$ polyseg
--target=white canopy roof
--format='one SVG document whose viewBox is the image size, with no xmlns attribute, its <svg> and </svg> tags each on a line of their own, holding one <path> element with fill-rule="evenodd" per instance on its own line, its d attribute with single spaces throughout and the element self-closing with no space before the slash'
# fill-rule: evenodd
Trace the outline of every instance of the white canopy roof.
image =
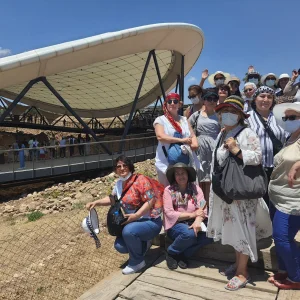
<svg viewBox="0 0 300 300">
<path fill-rule="evenodd" d="M 149 51 L 155 49 L 158 62 L 165 90 L 171 90 L 175 85 L 181 66 L 181 55 L 185 56 L 184 75 L 188 73 L 197 60 L 203 48 L 204 38 L 202 30 L 194 25 L 181 23 L 165 23 L 145 26 L 104 34 L 30 51 L 0 59 L 0 95 L 12 99 L 16 97 L 30 80 L 44 75 L 52 85 L 81 117 L 97 117 L 102 118 L 123 115 L 130 111 L 145 64 Z M 47 88 L 43 83 L 39 82 L 33 86 L 22 100 L 22 102 L 51 112 L 65 114 L 66 110 L 58 100 Z M 137 109 L 145 107 L 155 101 L 161 94 L 153 59 L 151 60 L 137 105 Z"/>
</svg>

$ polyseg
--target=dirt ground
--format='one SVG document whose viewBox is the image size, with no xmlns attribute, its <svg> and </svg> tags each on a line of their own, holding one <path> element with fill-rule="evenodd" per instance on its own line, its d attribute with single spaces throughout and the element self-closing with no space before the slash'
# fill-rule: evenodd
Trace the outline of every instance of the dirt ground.
<svg viewBox="0 0 300 300">
<path fill-rule="evenodd" d="M 107 208 L 98 209 L 100 221 L 103 225 L 99 236 L 101 243 L 101 249 L 96 249 L 94 241 L 81 228 L 81 222 L 87 214 L 86 209 L 75 209 L 71 211 L 48 215 L 34 222 L 28 222 L 27 218 L 3 218 L 0 222 L 0 299 L 22 300 L 39 299 L 51 300 L 56 299 L 76 299 L 88 289 L 112 272 L 119 269 L 127 260 L 128 256 L 117 253 L 113 248 L 114 238 L 107 234 L 105 223 Z"/>
</svg>

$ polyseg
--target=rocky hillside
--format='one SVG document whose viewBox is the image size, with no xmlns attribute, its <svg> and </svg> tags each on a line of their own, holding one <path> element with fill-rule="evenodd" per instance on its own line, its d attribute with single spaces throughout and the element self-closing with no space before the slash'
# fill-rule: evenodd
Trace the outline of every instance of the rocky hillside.
<svg viewBox="0 0 300 300">
<path fill-rule="evenodd" d="M 0 216 L 12 217 L 16 217 L 28 215 L 30 213 L 39 211 L 44 214 L 55 214 L 60 212 L 77 208 L 82 208 L 88 202 L 96 200 L 109 194 L 117 179 L 117 176 L 113 173 L 103 177 L 99 177 L 83 182 L 79 180 L 68 182 L 64 184 L 60 183 L 39 192 L 35 191 L 29 194 L 23 194 L 23 197 L 0 204 Z M 154 164 L 154 160 L 149 160 L 135 164 L 136 172 L 147 176 L 156 178 L 157 175 Z"/>
</svg>

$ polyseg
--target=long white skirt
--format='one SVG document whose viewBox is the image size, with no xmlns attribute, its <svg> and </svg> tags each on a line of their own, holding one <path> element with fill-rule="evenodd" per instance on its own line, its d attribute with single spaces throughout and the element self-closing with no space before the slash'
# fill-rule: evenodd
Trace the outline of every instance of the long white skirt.
<svg viewBox="0 0 300 300">
<path fill-rule="evenodd" d="M 249 256 L 252 262 L 256 262 L 258 260 L 257 249 L 257 240 L 271 236 L 272 232 L 272 226 L 267 205 L 262 198 L 249 200 L 236 200 L 230 205 L 225 202 L 212 192 L 211 191 L 210 200 L 210 205 L 208 222 L 207 235 L 216 241 L 220 240 L 223 245 L 230 245 L 237 251 Z"/>
</svg>

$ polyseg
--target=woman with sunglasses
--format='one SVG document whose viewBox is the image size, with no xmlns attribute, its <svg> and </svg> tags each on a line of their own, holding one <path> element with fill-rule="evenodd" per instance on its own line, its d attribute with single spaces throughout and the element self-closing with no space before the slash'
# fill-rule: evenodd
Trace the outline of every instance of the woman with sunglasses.
<svg viewBox="0 0 300 300">
<path fill-rule="evenodd" d="M 218 104 L 220 104 L 224 102 L 226 98 L 230 96 L 231 95 L 230 88 L 229 86 L 225 84 L 221 84 L 217 89 L 218 95 Z"/>
<path fill-rule="evenodd" d="M 134 173 L 135 169 L 131 160 L 122 154 L 115 160 L 115 172 L 119 177 L 110 196 L 85 204 L 88 211 L 96 206 L 109 206 L 114 203 L 115 196 L 119 199 L 127 219 L 125 226 L 122 231 L 122 236 L 116 238 L 114 246 L 117 251 L 123 254 L 129 254 L 129 260 L 128 265 L 121 271 L 125 275 L 135 273 L 144 268 L 146 264 L 144 258 L 147 251 L 151 246 L 151 240 L 160 233 L 162 226 L 162 221 L 161 217 L 162 209 L 162 198 L 157 200 L 153 187 L 153 181 L 143 175 Z M 162 196 L 164 190 L 162 186 L 159 187 Z"/>
<path fill-rule="evenodd" d="M 259 72 L 255 71 L 254 67 L 253 66 L 249 66 L 248 68 L 248 72 L 246 73 L 246 77 L 244 78 L 244 82 L 246 83 L 251 82 L 249 83 L 254 83 L 258 88 L 260 85 L 261 76 Z"/>
<path fill-rule="evenodd" d="M 300 229 L 300 102 L 295 103 L 285 103 L 274 106 L 274 115 L 277 121 L 291 136 L 286 143 L 285 147 L 275 156 L 274 161 L 275 166 L 271 178 L 269 188 L 269 196 L 274 208 L 273 217 L 273 235 L 278 263 L 278 273 L 267 280 L 272 283 L 277 287 L 281 289 L 300 289 L 300 249 L 296 246 L 295 237 Z"/>
<path fill-rule="evenodd" d="M 191 101 L 192 105 L 187 108 L 184 113 L 184 115 L 187 119 L 188 118 L 195 112 L 201 109 L 202 105 L 203 105 L 203 101 L 201 97 L 203 92 L 201 87 L 198 85 L 192 85 L 188 88 L 189 96 L 188 94 L 188 99 Z"/>
<path fill-rule="evenodd" d="M 286 139 L 287 133 L 278 125 L 276 120 L 272 112 L 275 105 L 275 91 L 271 88 L 266 86 L 262 86 L 257 89 L 253 96 L 253 100 L 251 104 L 253 110 L 249 112 L 250 117 L 247 120 L 250 128 L 257 134 L 259 138 L 263 156 L 262 163 L 265 169 L 267 176 L 269 180 L 274 166 L 274 157 L 281 149 Z M 265 202 L 269 207 L 269 198 L 268 191 L 264 197 Z"/>
<path fill-rule="evenodd" d="M 182 105 L 180 101 L 180 95 L 176 93 L 169 93 L 166 97 L 163 107 L 164 115 L 156 118 L 153 124 L 155 131 L 156 136 L 158 140 L 158 144 L 156 152 L 155 163 L 156 168 L 159 182 L 163 184 L 165 187 L 169 185 L 166 175 L 166 170 L 169 165 L 167 152 L 171 145 L 171 144 L 175 144 L 184 145 L 190 146 L 191 150 L 195 150 L 198 149 L 198 144 L 197 139 L 193 131 L 188 122 L 186 117 L 180 116 L 178 112 Z M 180 136 L 182 137 L 175 137 Z"/>
<path fill-rule="evenodd" d="M 199 146 L 197 153 L 197 156 L 200 162 L 202 167 L 197 172 L 199 184 L 204 194 L 205 199 L 207 202 L 209 198 L 211 178 L 210 175 L 212 158 L 212 154 L 214 150 L 216 144 L 215 143 L 217 137 L 221 129 L 218 118 L 217 114 L 215 112 L 215 108 L 217 105 L 218 100 L 218 96 L 215 92 L 215 89 L 206 89 L 203 94 L 202 98 L 204 102 L 202 109 L 196 112 L 189 118 L 189 122 L 191 125 L 197 138 Z"/>
<path fill-rule="evenodd" d="M 230 88 L 230 95 L 235 95 L 241 97 L 241 94 L 239 89 L 240 85 L 240 79 L 236 77 L 230 77 L 226 82 L 226 84 L 228 84 Z"/>
<path fill-rule="evenodd" d="M 253 96 L 257 88 L 255 84 L 250 82 L 246 82 L 244 86 L 244 112 L 246 113 L 252 110 L 251 104 L 253 100 Z"/>
</svg>

